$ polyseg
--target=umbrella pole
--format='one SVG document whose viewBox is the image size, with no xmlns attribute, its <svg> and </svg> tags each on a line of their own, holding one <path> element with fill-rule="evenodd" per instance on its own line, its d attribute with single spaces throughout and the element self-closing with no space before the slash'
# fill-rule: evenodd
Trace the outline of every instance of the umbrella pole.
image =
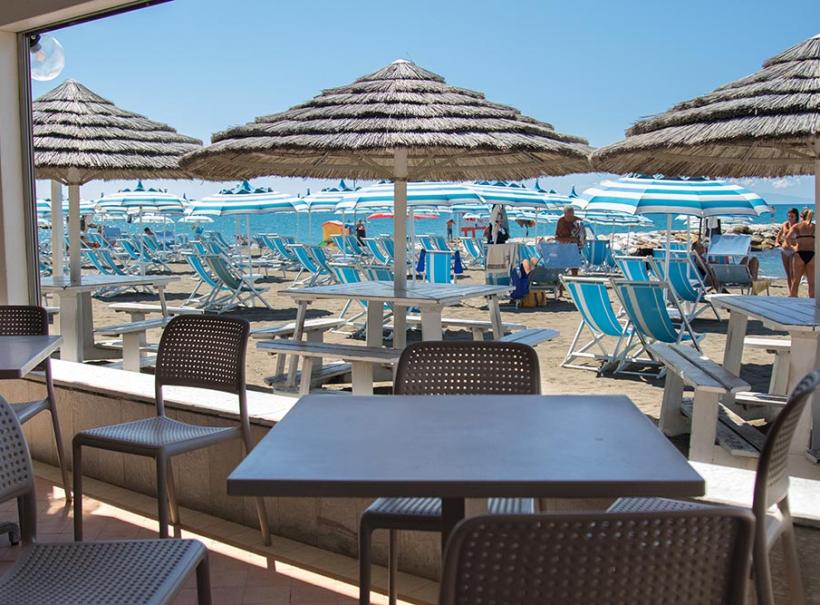
<svg viewBox="0 0 820 605">
<path fill-rule="evenodd" d="M 52 251 L 52 274 L 54 278 L 59 278 L 63 277 L 64 271 L 64 257 L 65 253 L 64 236 L 64 224 L 62 208 L 62 184 L 52 179 L 51 184 L 51 206 L 52 226 L 51 241 Z"/>
<path fill-rule="evenodd" d="M 250 215 L 246 215 L 246 232 L 248 256 L 248 272 L 251 276 L 253 274 L 252 259 L 252 251 L 250 235 L 251 232 L 250 227 Z"/>
<path fill-rule="evenodd" d="M 667 214 L 667 226 L 666 243 L 665 266 L 664 275 L 666 276 L 666 280 L 668 281 L 669 269 L 671 253 L 671 246 L 672 224 L 673 219 L 672 214 Z"/>
<path fill-rule="evenodd" d="M 143 219 L 142 208 L 140 205 L 139 210 L 139 219 L 138 223 L 139 225 L 138 229 L 139 229 L 138 237 L 139 243 L 141 275 L 145 277 L 146 271 L 145 264 L 144 241 L 145 234 L 143 228 Z"/>
<path fill-rule="evenodd" d="M 78 284 L 81 280 L 81 233 L 80 210 L 79 206 L 80 200 L 80 189 L 79 184 L 69 184 L 69 236 L 70 240 L 69 259 L 69 267 L 70 281 Z"/>
<path fill-rule="evenodd" d="M 406 239 L 407 186 L 408 171 L 407 148 L 396 148 L 394 152 L 394 235 L 395 244 L 394 273 L 394 291 L 396 295 L 405 293 L 406 288 L 406 256 L 407 252 Z M 394 324 L 393 345 L 394 349 L 404 349 L 406 342 L 406 307 L 394 305 Z"/>
</svg>

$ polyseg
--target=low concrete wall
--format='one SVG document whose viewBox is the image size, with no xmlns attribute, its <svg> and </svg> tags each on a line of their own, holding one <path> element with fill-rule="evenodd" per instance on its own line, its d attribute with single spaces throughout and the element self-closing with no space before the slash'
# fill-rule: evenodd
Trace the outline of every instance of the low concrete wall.
<svg viewBox="0 0 820 605">
<path fill-rule="evenodd" d="M 54 367 L 57 402 L 63 438 L 70 459 L 72 436 L 79 430 L 145 418 L 154 415 L 152 376 L 55 360 Z M 267 498 L 266 503 L 270 525 L 273 533 L 331 551 L 355 557 L 358 551 L 358 518 L 370 501 L 362 499 Z M 258 527 L 255 508 L 252 499 L 227 496 L 225 479 L 241 460 L 241 442 L 237 440 L 174 457 L 173 465 L 180 505 L 254 528 Z M 84 448 L 84 475 L 149 495 L 155 495 L 155 467 L 152 459 Z M 192 389 L 167 389 L 178 397 L 167 395 L 168 417 L 200 425 L 228 426 L 237 423 L 236 404 L 229 398 L 200 391 L 197 400 Z M 409 573 L 436 579 L 440 565 L 439 535 L 430 533 L 400 532 L 401 568 Z M 295 401 L 264 393 L 249 392 L 252 421 L 252 439 L 256 444 Z M 47 414 L 42 414 L 25 425 L 24 430 L 34 458 L 56 466 L 57 460 L 50 420 Z M 45 396 L 41 378 L 33 376 L 25 380 L 0 381 L 0 393 L 10 401 L 29 401 Z M 385 532 L 378 532 L 374 538 L 374 560 L 385 564 L 386 560 L 386 539 Z"/>
</svg>

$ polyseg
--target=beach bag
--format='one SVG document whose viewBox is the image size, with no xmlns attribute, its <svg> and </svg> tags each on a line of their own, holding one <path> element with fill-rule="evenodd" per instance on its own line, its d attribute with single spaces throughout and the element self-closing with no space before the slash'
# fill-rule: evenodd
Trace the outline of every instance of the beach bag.
<svg viewBox="0 0 820 605">
<path fill-rule="evenodd" d="M 455 275 L 459 275 L 463 274 L 464 270 L 460 252 L 459 250 L 456 250 L 454 254 L 454 264 L 453 271 Z"/>
<path fill-rule="evenodd" d="M 416 267 L 416 274 L 423 274 L 425 270 L 426 251 L 423 247 L 420 251 L 418 261 Z"/>
</svg>

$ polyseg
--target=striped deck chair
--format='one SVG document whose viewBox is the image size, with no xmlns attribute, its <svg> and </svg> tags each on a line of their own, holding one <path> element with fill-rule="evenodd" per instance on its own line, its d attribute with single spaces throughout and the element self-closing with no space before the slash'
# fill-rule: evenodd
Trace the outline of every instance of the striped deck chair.
<svg viewBox="0 0 820 605">
<path fill-rule="evenodd" d="M 334 264 L 330 267 L 336 281 L 341 284 L 349 284 L 358 283 L 362 281 L 361 273 L 356 265 L 348 264 Z M 344 319 L 348 325 L 354 325 L 355 320 L 359 319 L 366 313 L 367 305 L 367 301 L 361 300 L 356 301 L 358 305 L 362 308 L 362 311 L 349 318 L 344 318 L 353 300 L 349 298 L 345 303 L 339 315 L 339 319 Z M 361 328 L 361 325 L 356 325 L 357 328 Z"/>
<path fill-rule="evenodd" d="M 382 248 L 380 241 L 375 238 L 364 238 L 364 242 L 371 257 L 372 263 L 382 265 L 387 265 L 390 263 L 390 259 Z"/>
<path fill-rule="evenodd" d="M 611 249 L 611 243 L 607 240 L 594 239 L 586 242 L 582 250 L 583 257 L 586 262 L 588 271 L 607 271 L 611 268 L 610 264 L 612 260 Z"/>
<path fill-rule="evenodd" d="M 387 255 L 388 259 L 388 264 L 393 264 L 395 257 L 395 244 L 394 240 L 388 237 L 379 237 L 378 240 Z M 411 258 L 409 254 L 407 258 Z"/>
<path fill-rule="evenodd" d="M 431 242 L 434 250 L 445 251 L 451 251 L 447 241 L 445 237 L 440 235 L 431 235 Z"/>
<path fill-rule="evenodd" d="M 521 243 L 519 245 L 519 258 L 523 260 L 524 259 L 533 259 L 531 258 L 540 259 L 541 256 L 536 245 L 535 244 Z"/>
<path fill-rule="evenodd" d="M 626 280 L 633 281 L 650 281 L 654 278 L 650 271 L 654 268 L 653 258 L 642 256 L 615 256 L 614 260 L 617 267 L 621 272 Z"/>
<path fill-rule="evenodd" d="M 133 265 L 129 266 L 123 262 L 122 266 L 113 255 L 112 250 L 107 248 L 99 248 L 96 253 L 102 261 L 109 267 L 113 274 L 123 276 L 128 275 L 132 275 L 138 272 L 139 268 Z"/>
<path fill-rule="evenodd" d="M 330 274 L 324 269 L 313 253 L 312 247 L 304 244 L 292 244 L 288 246 L 299 262 L 301 267 L 293 282 L 294 285 L 299 284 L 309 287 L 328 280 Z M 310 276 L 305 279 L 300 280 L 300 278 L 305 271 Z"/>
<path fill-rule="evenodd" d="M 571 299 L 581 316 L 581 320 L 561 365 L 563 367 L 601 372 L 620 362 L 623 352 L 629 350 L 630 342 L 628 328 L 618 318 L 613 308 L 609 293 L 609 281 L 605 278 L 596 278 L 561 276 L 561 280 Z M 591 339 L 582 344 L 578 344 L 585 330 L 590 333 Z M 597 365 L 578 364 L 575 360 L 593 360 Z M 615 339 L 614 349 L 607 348 L 607 339 Z"/>
<path fill-rule="evenodd" d="M 454 276 L 452 268 L 452 252 L 448 251 L 432 250 L 426 251 L 425 274 L 425 281 L 435 284 L 450 284 L 454 283 Z"/>
<path fill-rule="evenodd" d="M 256 287 L 250 277 L 236 273 L 221 255 L 209 255 L 205 258 L 214 275 L 221 281 L 222 285 L 229 293 L 225 300 L 218 305 L 219 310 L 223 311 L 238 305 L 248 307 L 254 307 L 253 300 L 259 300 L 268 310 L 273 310 L 261 295 L 268 290 Z"/>
<path fill-rule="evenodd" d="M 225 291 L 225 287 L 221 280 L 216 277 L 209 271 L 203 258 L 195 254 L 185 254 L 185 259 L 192 268 L 198 280 L 194 289 L 183 304 L 183 306 L 197 306 L 207 310 L 219 309 L 223 300 L 219 298 L 219 294 Z M 200 289 L 204 286 L 210 287 L 210 292 L 205 296 L 197 296 Z"/>
<path fill-rule="evenodd" d="M 617 373 L 644 375 L 663 376 L 666 368 L 651 357 L 646 347 L 654 342 L 675 343 L 690 343 L 696 350 L 701 351 L 699 341 L 703 336 L 694 332 L 675 295 L 664 281 L 637 281 L 612 279 L 611 283 L 627 317 L 632 331 L 628 337 L 637 336 L 642 346 L 635 355 L 623 355 L 615 371 Z M 661 366 L 657 373 L 624 370 L 630 364 Z M 670 316 L 668 306 L 678 313 L 681 320 L 677 326 Z M 641 353 L 647 353 L 648 357 L 640 358 Z"/>
<path fill-rule="evenodd" d="M 292 245 L 296 244 L 295 238 L 276 235 L 271 235 L 269 236 L 265 236 L 274 250 L 275 250 L 281 260 L 286 261 L 295 266 L 300 264 L 294 252 L 289 247 Z"/>
<path fill-rule="evenodd" d="M 686 312 L 687 320 L 691 322 L 706 309 L 711 309 L 718 321 L 720 321 L 720 317 L 713 304 L 705 298 L 707 288 L 693 262 L 689 254 L 683 255 L 677 254 L 668 261 L 669 271 L 667 276 L 666 271 L 667 262 L 661 258 L 656 261 L 655 266 L 658 276 L 663 280 L 667 282 Z"/>
<path fill-rule="evenodd" d="M 754 281 L 748 266 L 748 260 L 751 253 L 751 235 L 739 234 L 727 234 L 713 237 L 705 256 L 708 267 L 717 282 L 718 291 L 728 287 L 739 287 L 741 294 L 751 291 Z"/>
<path fill-rule="evenodd" d="M 128 255 L 131 260 L 138 263 L 144 263 L 146 266 L 146 270 L 152 269 L 171 272 L 170 267 L 163 261 L 152 254 L 144 245 L 140 251 L 140 244 L 123 238 L 120 242 L 123 249 Z"/>
<path fill-rule="evenodd" d="M 460 240 L 469 258 L 467 263 L 471 267 L 484 266 L 484 252 L 483 243 L 473 238 L 467 237 L 462 237 Z"/>
<path fill-rule="evenodd" d="M 423 234 L 421 235 L 417 235 L 416 238 L 421 245 L 423 249 L 427 251 L 434 250 L 438 249 L 433 242 L 433 235 Z"/>
<path fill-rule="evenodd" d="M 371 265 L 363 267 L 364 274 L 369 281 L 394 281 L 394 272 L 389 267 L 382 267 Z"/>
</svg>

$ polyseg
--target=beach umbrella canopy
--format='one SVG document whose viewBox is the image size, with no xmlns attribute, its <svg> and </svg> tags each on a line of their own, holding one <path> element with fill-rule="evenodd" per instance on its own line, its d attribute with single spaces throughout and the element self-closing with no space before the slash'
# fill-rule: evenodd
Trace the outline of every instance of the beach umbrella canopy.
<svg viewBox="0 0 820 605">
<path fill-rule="evenodd" d="M 182 223 L 191 224 L 210 224 L 214 222 L 213 218 L 209 216 L 203 215 L 195 215 L 187 214 L 181 218 L 178 222 Z"/>
<path fill-rule="evenodd" d="M 164 190 L 144 187 L 140 180 L 133 188 L 125 188 L 115 193 L 102 196 L 96 203 L 96 210 L 102 212 L 109 212 L 119 210 L 131 211 L 136 213 L 145 212 L 170 211 L 175 210 L 180 212 L 184 210 L 186 200 Z"/>
<path fill-rule="evenodd" d="M 438 214 L 426 211 L 422 212 L 412 211 L 412 218 L 419 220 L 430 220 L 439 218 Z M 367 216 L 367 220 L 393 219 L 395 215 L 391 212 L 377 212 Z"/>
<path fill-rule="evenodd" d="M 304 206 L 305 211 L 310 212 L 333 212 L 339 202 L 343 201 L 345 194 L 356 190 L 348 186 L 342 179 L 338 186 L 325 188 L 317 192 L 309 193 L 300 199 Z"/>
<path fill-rule="evenodd" d="M 625 139 L 591 154 L 595 168 L 614 172 L 637 171 L 672 175 L 693 174 L 721 177 L 774 177 L 806 174 L 815 176 L 815 206 L 820 202 L 820 33 L 765 61 L 761 70 L 726 84 L 703 96 L 679 103 L 666 112 L 640 121 L 627 131 Z M 815 280 L 820 283 L 820 263 L 815 263 Z M 815 253 L 820 256 L 820 238 L 815 238 Z M 820 308 L 820 296 L 815 302 Z"/>
<path fill-rule="evenodd" d="M 427 182 L 413 182 L 407 184 L 406 197 L 406 203 L 407 207 L 430 206 L 445 206 L 468 203 L 479 204 L 484 202 L 478 193 L 468 185 L 457 183 Z M 345 194 L 344 199 L 336 205 L 336 210 L 345 212 L 361 209 L 392 209 L 395 202 L 394 184 L 390 182 L 381 182 Z"/>
<path fill-rule="evenodd" d="M 193 201 L 190 206 L 191 215 L 220 216 L 232 216 L 262 214 L 281 212 L 294 212 L 305 206 L 300 199 L 291 194 L 280 193 L 265 187 L 254 187 L 247 181 L 243 181 L 235 187 L 222 190 L 218 193 Z"/>
<path fill-rule="evenodd" d="M 770 212 L 770 207 L 760 196 L 738 185 L 722 181 L 703 178 L 659 178 L 639 176 L 632 176 L 614 180 L 606 180 L 594 187 L 585 190 L 583 194 L 587 201 L 580 206 L 587 212 L 619 213 L 624 215 L 647 214 L 683 214 L 700 217 L 719 216 L 758 216 Z"/>
<path fill-rule="evenodd" d="M 442 77 L 405 60 L 399 60 L 346 86 L 326 90 L 307 102 L 280 113 L 261 117 L 253 122 L 215 134 L 209 147 L 186 155 L 181 165 L 202 177 L 216 179 L 270 175 L 330 178 L 393 179 L 396 201 L 394 235 L 400 243 L 406 239 L 406 185 L 408 181 L 529 178 L 543 174 L 562 174 L 587 171 L 589 148 L 584 139 L 559 133 L 549 124 L 524 116 L 514 108 L 487 101 L 482 93 L 448 85 Z M 395 271 L 395 291 L 402 292 L 406 285 L 406 271 Z M 406 246 L 396 245 L 396 267 L 406 266 Z M 403 310 L 399 310 L 395 320 L 403 325 Z M 399 344 L 403 341 L 403 328 L 398 326 Z"/>
</svg>

